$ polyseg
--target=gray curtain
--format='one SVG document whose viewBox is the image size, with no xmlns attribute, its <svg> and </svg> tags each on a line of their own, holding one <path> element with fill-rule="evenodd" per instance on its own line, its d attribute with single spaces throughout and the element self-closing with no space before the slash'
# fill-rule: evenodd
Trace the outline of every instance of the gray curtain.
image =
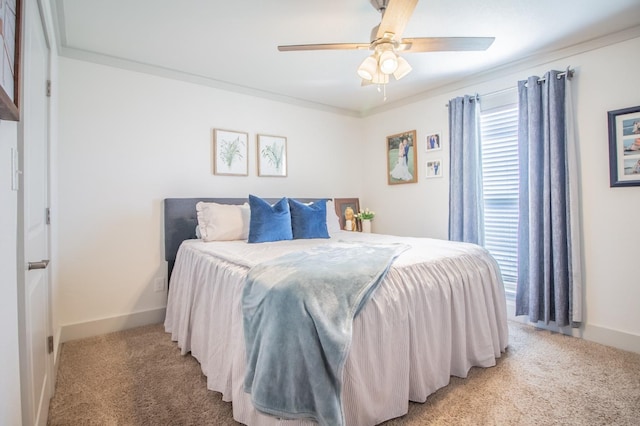
<svg viewBox="0 0 640 426">
<path fill-rule="evenodd" d="M 528 315 L 530 322 L 544 321 L 547 325 L 552 320 L 559 326 L 578 325 L 580 312 L 573 313 L 580 300 L 573 300 L 576 294 L 580 297 L 580 257 L 576 181 L 577 171 L 569 169 L 568 164 L 576 164 L 571 115 L 571 99 L 566 97 L 568 78 L 559 76 L 560 71 L 550 71 L 541 79 L 535 76 L 518 83 L 519 105 L 519 163 L 520 170 L 518 248 L 518 276 L 516 300 L 516 315 Z"/>
<path fill-rule="evenodd" d="M 477 96 L 465 96 L 449 100 L 450 167 L 449 234 L 449 240 L 470 242 L 482 245 L 484 241 L 484 234 L 482 188 L 482 166 L 480 150 L 479 115 L 479 104 Z"/>
</svg>

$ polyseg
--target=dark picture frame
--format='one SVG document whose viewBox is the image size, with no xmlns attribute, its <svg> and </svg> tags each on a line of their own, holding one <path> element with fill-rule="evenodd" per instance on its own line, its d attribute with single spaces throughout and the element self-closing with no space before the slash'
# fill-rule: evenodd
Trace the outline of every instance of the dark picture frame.
<svg viewBox="0 0 640 426">
<path fill-rule="evenodd" d="M 19 94 L 21 67 L 20 68 L 21 57 L 22 15 L 23 0 L 0 0 L 0 37 L 2 49 L 0 68 L 0 120 L 19 121 L 20 117 L 20 101 Z"/>
<path fill-rule="evenodd" d="M 608 112 L 609 147 L 610 173 L 610 187 L 640 186 L 640 106 L 636 106 Z"/>
<path fill-rule="evenodd" d="M 359 198 L 335 198 L 334 201 L 335 211 L 339 218 L 340 222 L 340 227 L 342 230 L 346 230 L 347 214 L 347 209 L 350 208 L 356 216 L 360 210 Z M 353 222 L 353 231 L 362 231 L 361 225 L 359 220 L 354 217 Z"/>
<path fill-rule="evenodd" d="M 416 130 L 411 130 L 386 137 L 387 171 L 388 184 L 392 185 L 410 183 L 416 183 L 418 180 L 417 143 Z"/>
</svg>

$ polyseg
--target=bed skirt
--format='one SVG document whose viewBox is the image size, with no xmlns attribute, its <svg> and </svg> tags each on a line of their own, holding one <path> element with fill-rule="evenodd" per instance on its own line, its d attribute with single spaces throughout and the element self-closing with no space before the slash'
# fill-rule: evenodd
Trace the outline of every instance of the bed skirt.
<svg viewBox="0 0 640 426">
<path fill-rule="evenodd" d="M 354 321 L 351 348 L 344 368 L 342 401 L 347 425 L 374 425 L 407 413 L 409 401 L 424 402 L 429 395 L 448 384 L 451 376 L 466 377 L 471 366 L 492 367 L 508 344 L 505 297 L 499 270 L 493 258 L 480 247 L 465 245 L 462 251 L 453 243 L 442 240 L 443 250 L 453 251 L 454 255 L 438 261 L 413 264 L 391 269 L 371 299 Z M 207 255 L 198 243 L 182 245 L 172 274 L 165 329 L 178 344 L 183 354 L 191 353 L 200 363 L 207 380 L 207 387 L 222 394 L 223 401 L 232 401 L 234 420 L 247 425 L 312 425 L 312 421 L 279 419 L 259 412 L 253 407 L 250 395 L 244 392 L 245 356 L 241 302 L 242 291 L 248 267 Z"/>
</svg>

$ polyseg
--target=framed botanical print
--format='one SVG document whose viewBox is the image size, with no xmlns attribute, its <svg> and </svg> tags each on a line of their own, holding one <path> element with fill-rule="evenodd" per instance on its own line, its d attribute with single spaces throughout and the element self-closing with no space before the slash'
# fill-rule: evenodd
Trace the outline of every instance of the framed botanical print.
<svg viewBox="0 0 640 426">
<path fill-rule="evenodd" d="M 214 155 L 213 166 L 215 175 L 248 176 L 248 133 L 242 132 L 218 129 L 214 129 L 213 157 Z"/>
<path fill-rule="evenodd" d="M 257 139 L 258 176 L 287 177 L 287 139 L 284 137 L 258 134 Z"/>
<path fill-rule="evenodd" d="M 391 185 L 417 182 L 417 148 L 416 131 L 412 130 L 387 137 L 386 146 L 387 158 L 388 184 Z"/>
</svg>

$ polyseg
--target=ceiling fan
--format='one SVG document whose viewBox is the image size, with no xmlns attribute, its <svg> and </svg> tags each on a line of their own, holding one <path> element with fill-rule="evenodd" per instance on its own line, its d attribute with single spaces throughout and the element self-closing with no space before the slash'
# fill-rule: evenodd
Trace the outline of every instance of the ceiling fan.
<svg viewBox="0 0 640 426">
<path fill-rule="evenodd" d="M 372 29 L 370 43 L 340 43 L 322 44 L 284 45 L 278 46 L 278 51 L 327 50 L 373 50 L 373 54 L 369 56 L 362 62 L 357 71 L 362 80 L 363 85 L 372 84 L 386 85 L 391 74 L 398 80 L 407 75 L 413 69 L 409 64 L 399 53 L 450 51 L 477 51 L 486 50 L 493 42 L 495 38 L 491 37 L 435 37 L 401 38 L 403 32 L 419 0 L 370 0 L 371 5 L 382 14 L 381 23 Z"/>
</svg>

